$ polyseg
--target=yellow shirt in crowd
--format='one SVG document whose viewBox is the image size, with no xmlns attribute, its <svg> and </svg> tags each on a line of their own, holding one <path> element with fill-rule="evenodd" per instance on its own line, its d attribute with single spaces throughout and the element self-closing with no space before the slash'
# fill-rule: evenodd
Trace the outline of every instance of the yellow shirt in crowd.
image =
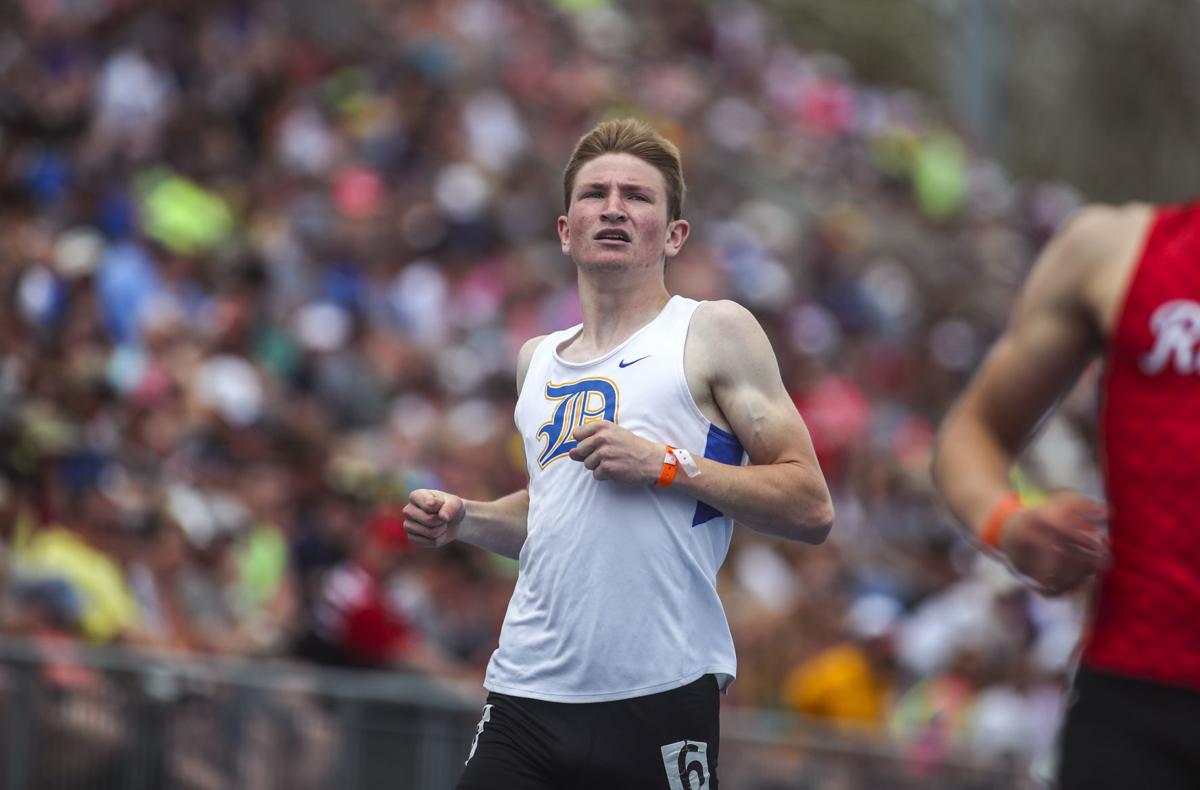
<svg viewBox="0 0 1200 790">
<path fill-rule="evenodd" d="M 92 547 L 76 534 L 60 526 L 31 531 L 19 530 L 14 553 L 15 565 L 18 572 L 28 575 L 63 579 L 73 586 L 82 599 L 81 630 L 84 636 L 97 642 L 109 642 L 138 622 L 138 608 L 121 566 L 110 557 Z"/>
<path fill-rule="evenodd" d="M 786 677 L 783 689 L 783 700 L 790 709 L 808 716 L 842 722 L 880 725 L 884 723 L 892 691 L 889 683 L 874 673 L 867 658 L 856 645 L 845 643 L 828 649 L 795 667 Z"/>
</svg>

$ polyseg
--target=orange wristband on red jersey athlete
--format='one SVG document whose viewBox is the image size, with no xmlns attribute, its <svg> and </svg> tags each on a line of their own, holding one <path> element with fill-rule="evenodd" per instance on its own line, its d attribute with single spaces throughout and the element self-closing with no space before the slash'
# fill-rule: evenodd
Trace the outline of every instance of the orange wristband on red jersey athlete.
<svg viewBox="0 0 1200 790">
<path fill-rule="evenodd" d="M 657 487 L 667 487 L 672 483 L 678 470 L 678 460 L 674 454 L 674 448 L 669 445 L 667 445 L 663 466 L 658 479 L 655 484 Z"/>
<path fill-rule="evenodd" d="M 979 539 L 982 544 L 991 548 L 999 550 L 1002 530 L 1009 517 L 1023 508 L 1019 494 L 1011 492 L 995 505 L 989 514 L 979 534 Z"/>
</svg>

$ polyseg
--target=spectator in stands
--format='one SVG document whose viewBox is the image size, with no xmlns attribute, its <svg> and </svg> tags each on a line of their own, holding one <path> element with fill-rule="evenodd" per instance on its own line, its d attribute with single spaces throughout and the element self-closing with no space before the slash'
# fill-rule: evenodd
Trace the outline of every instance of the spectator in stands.
<svg viewBox="0 0 1200 790">
<path fill-rule="evenodd" d="M 407 618 L 388 594 L 387 582 L 410 548 L 401 522 L 379 518 L 352 549 L 349 558 L 322 574 L 311 609 L 310 618 L 295 648 L 298 656 L 332 666 L 379 668 L 396 664 L 415 651 L 418 638 Z"/>
<path fill-rule="evenodd" d="M 878 731 L 887 724 L 897 676 L 891 641 L 901 607 L 893 599 L 877 594 L 862 597 L 852 605 L 847 614 L 846 630 L 851 638 L 823 651 L 792 669 L 784 680 L 783 699 L 788 708 L 812 718 L 823 719 L 840 725 Z"/>
</svg>

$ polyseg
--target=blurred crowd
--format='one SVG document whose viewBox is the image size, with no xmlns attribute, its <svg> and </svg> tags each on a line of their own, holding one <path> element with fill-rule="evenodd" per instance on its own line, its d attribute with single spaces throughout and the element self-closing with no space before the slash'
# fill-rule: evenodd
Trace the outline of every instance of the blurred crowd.
<svg viewBox="0 0 1200 790">
<path fill-rule="evenodd" d="M 734 298 L 754 310 L 772 339 L 788 388 L 809 425 L 835 498 L 839 521 L 825 546 L 788 545 L 739 529 L 719 582 L 739 647 L 740 671 L 728 703 L 789 709 L 935 761 L 960 753 L 1027 762 L 1049 745 L 1082 613 L 1078 600 L 1041 600 L 965 543 L 932 498 L 927 466 L 936 423 L 996 335 L 1034 254 L 1080 198 L 1062 184 L 1021 184 L 981 157 L 920 96 L 861 83 L 837 56 L 796 50 L 755 3 L 676 0 L 361 0 L 353 4 L 234 0 L 25 0 L 0 32 L 0 628 L 50 644 L 74 639 L 152 651 L 286 658 L 353 667 L 405 667 L 469 686 L 480 681 L 515 577 L 515 564 L 462 546 L 419 552 L 406 543 L 398 508 L 418 485 L 489 499 L 525 485 L 524 457 L 512 423 L 515 353 L 525 339 L 579 321 L 573 269 L 552 233 L 562 206 L 561 169 L 576 139 L 601 117 L 636 113 L 664 131 L 683 151 L 693 240 L 668 269 L 669 289 L 699 299 Z M 1084 386 L 1047 430 L 1017 481 L 1030 498 L 1050 484 L 1096 489 L 1089 463 L 1091 392 Z"/>
</svg>

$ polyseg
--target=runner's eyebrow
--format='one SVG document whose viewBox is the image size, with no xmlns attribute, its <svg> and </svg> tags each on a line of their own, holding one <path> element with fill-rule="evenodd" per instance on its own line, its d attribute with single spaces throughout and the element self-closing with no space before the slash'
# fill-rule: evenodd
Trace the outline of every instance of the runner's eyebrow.
<svg viewBox="0 0 1200 790">
<path fill-rule="evenodd" d="M 652 187 L 632 182 L 618 184 L 618 188 L 624 191 L 640 191 L 649 193 L 653 191 Z M 579 191 L 595 190 L 598 189 L 602 190 L 608 188 L 608 184 L 604 182 L 593 182 L 579 186 Z"/>
</svg>

